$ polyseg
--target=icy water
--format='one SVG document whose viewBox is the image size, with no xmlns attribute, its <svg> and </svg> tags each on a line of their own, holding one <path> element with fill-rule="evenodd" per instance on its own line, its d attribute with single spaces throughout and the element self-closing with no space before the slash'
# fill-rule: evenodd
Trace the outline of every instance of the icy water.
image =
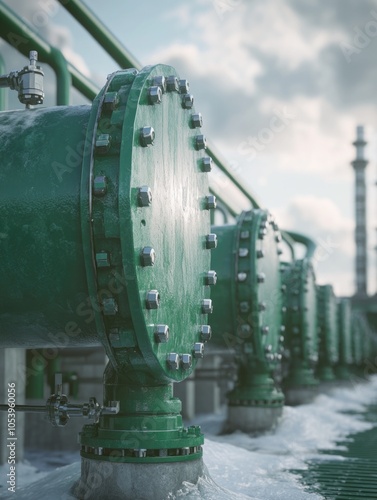
<svg viewBox="0 0 377 500">
<path fill-rule="evenodd" d="M 257 437 L 253 437 L 239 432 L 229 435 L 219 435 L 226 414 L 198 416 L 194 424 L 200 424 L 205 434 L 204 459 L 208 472 L 196 485 L 184 484 L 182 490 L 167 499 L 196 499 L 213 500 L 232 499 L 283 500 L 322 499 L 320 495 L 306 492 L 300 481 L 300 476 L 289 470 L 302 471 L 307 470 L 307 460 L 329 459 L 319 453 L 323 450 L 341 450 L 336 442 L 343 441 L 352 434 L 370 429 L 374 424 L 363 421 L 363 414 L 368 406 L 377 403 L 377 376 L 373 376 L 367 383 L 353 387 L 334 389 L 327 395 L 320 395 L 310 404 L 297 407 L 285 407 L 282 417 L 275 431 Z M 9 470 L 3 466 L 0 470 L 1 485 L 0 498 L 7 498 L 35 500 L 70 499 L 69 488 L 80 475 L 80 462 L 71 463 L 78 459 L 78 455 L 70 453 L 65 454 L 36 452 L 28 455 L 29 463 L 17 464 L 17 494 L 8 494 L 5 487 L 5 472 Z M 71 464 L 61 468 L 50 471 L 63 463 Z M 335 454 L 332 459 L 343 460 Z"/>
</svg>

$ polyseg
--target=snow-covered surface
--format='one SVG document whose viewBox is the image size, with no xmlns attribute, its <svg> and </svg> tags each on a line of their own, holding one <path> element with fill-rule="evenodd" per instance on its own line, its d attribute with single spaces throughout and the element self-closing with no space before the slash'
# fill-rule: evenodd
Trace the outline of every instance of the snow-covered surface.
<svg viewBox="0 0 377 500">
<path fill-rule="evenodd" d="M 367 383 L 350 388 L 333 389 L 330 394 L 318 396 L 313 403 L 296 407 L 285 407 L 281 420 L 275 431 L 256 437 L 249 436 L 239 432 L 229 435 L 218 435 L 224 422 L 224 415 L 205 415 L 195 420 L 196 424 L 201 424 L 206 436 L 204 451 L 204 458 L 209 474 L 203 477 L 197 485 L 185 484 L 180 492 L 173 498 L 202 499 L 208 500 L 235 499 L 282 500 L 321 499 L 320 495 L 307 493 L 300 482 L 300 476 L 289 470 L 306 470 L 308 460 L 321 459 L 320 450 L 342 450 L 337 442 L 345 440 L 349 435 L 371 428 L 373 424 L 364 421 L 363 414 L 368 405 L 377 403 L 377 376 L 373 376 Z M 5 475 L 8 470 L 7 466 L 0 467 L 1 486 L 0 498 L 10 498 L 36 500 L 53 499 L 68 500 L 72 498 L 69 494 L 69 488 L 80 476 L 80 466 L 77 453 L 45 453 L 40 451 L 27 455 L 30 463 L 17 464 L 17 494 L 7 494 L 5 486 Z M 341 456 L 331 455 L 332 460 L 344 460 Z M 51 472 L 58 465 L 71 464 Z"/>
</svg>

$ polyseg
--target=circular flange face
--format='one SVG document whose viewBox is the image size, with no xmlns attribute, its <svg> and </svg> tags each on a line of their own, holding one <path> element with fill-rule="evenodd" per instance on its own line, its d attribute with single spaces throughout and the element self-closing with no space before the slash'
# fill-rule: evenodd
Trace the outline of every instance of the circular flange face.
<svg viewBox="0 0 377 500">
<path fill-rule="evenodd" d="M 183 380 L 193 371 L 198 358 L 203 355 L 202 325 L 207 325 L 207 315 L 212 309 L 206 277 L 210 269 L 210 246 L 207 237 L 210 233 L 210 219 L 208 202 L 209 191 L 207 175 L 202 166 L 205 155 L 205 139 L 192 117 L 195 112 L 192 105 L 187 106 L 187 95 L 179 94 L 179 86 L 171 83 L 180 79 L 174 69 L 168 66 L 159 65 L 145 68 L 139 72 L 117 72 L 111 76 L 100 102 L 98 124 L 94 131 L 95 150 L 92 174 L 92 211 L 94 250 L 93 255 L 96 267 L 97 289 L 101 306 L 101 318 L 96 321 L 104 324 L 103 342 L 116 369 L 127 374 L 136 383 L 157 383 Z"/>
<path fill-rule="evenodd" d="M 283 279 L 285 291 L 285 298 L 284 303 L 287 310 L 286 315 L 285 328 L 285 345 L 289 351 L 289 356 L 294 359 L 314 364 L 318 361 L 318 345 L 317 300 L 317 294 L 315 274 L 311 263 L 306 259 L 297 260 L 284 268 Z"/>
<path fill-rule="evenodd" d="M 266 210 L 257 209 L 240 214 L 238 224 L 238 246 L 236 250 L 237 260 L 236 269 L 238 316 L 238 335 L 243 334 L 245 340 L 244 351 L 255 357 L 260 362 L 267 363 L 273 366 L 281 360 L 280 348 L 281 340 L 282 312 L 282 294 L 280 270 L 279 244 L 281 237 L 277 226 L 271 215 Z M 246 341 L 248 332 L 250 340 Z"/>
</svg>

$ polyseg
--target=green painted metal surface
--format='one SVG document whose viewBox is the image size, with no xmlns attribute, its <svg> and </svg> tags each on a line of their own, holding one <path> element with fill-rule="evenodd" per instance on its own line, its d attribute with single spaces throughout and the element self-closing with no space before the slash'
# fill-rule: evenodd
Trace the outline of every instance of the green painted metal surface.
<svg viewBox="0 0 377 500">
<path fill-rule="evenodd" d="M 101 340 L 114 365 L 125 371 L 137 372 L 139 382 L 153 381 L 157 383 L 186 378 L 195 366 L 196 358 L 192 355 L 192 365 L 171 369 L 166 360 L 167 353 L 192 354 L 195 342 L 201 341 L 200 326 L 207 323 L 207 315 L 202 312 L 202 300 L 210 297 L 204 278 L 210 267 L 210 251 L 206 247 L 206 235 L 210 234 L 209 211 L 205 208 L 208 189 L 207 175 L 201 167 L 205 151 L 196 149 L 198 129 L 192 126 L 193 109 L 183 109 L 183 96 L 176 90 L 162 94 L 162 104 L 150 104 L 148 93 L 154 77 L 176 75 L 172 67 L 156 66 L 137 73 L 134 69 L 115 73 L 91 106 L 1 113 L 0 118 L 3 135 L 1 154 L 2 176 L 0 240 L 3 263 L 0 288 L 2 333 L 0 341 L 3 346 L 63 347 L 77 345 L 98 345 Z M 141 144 L 141 128 L 152 125 L 156 133 L 154 143 L 148 147 Z M 157 342 L 156 329 L 159 324 L 168 325 L 171 333 L 167 342 Z M 139 190 L 146 185 L 154 196 L 149 206 L 141 206 Z M 144 247 L 154 247 L 155 265 L 146 265 L 141 258 Z M 158 290 L 159 303 L 148 308 L 148 292 Z"/>
<path fill-rule="evenodd" d="M 352 333 L 351 310 L 351 304 L 350 300 L 346 298 L 339 299 L 337 306 L 338 310 L 338 328 L 339 350 L 339 361 L 335 369 L 336 378 L 348 380 L 350 373 L 350 368 L 352 364 Z"/>
<path fill-rule="evenodd" d="M 282 269 L 284 288 L 284 304 L 287 309 L 285 323 L 284 345 L 285 385 L 289 387 L 298 387 L 316 385 L 317 381 L 314 374 L 315 368 L 318 361 L 318 339 L 316 281 L 312 264 L 309 259 L 297 260 L 290 264 L 286 264 Z"/>
<path fill-rule="evenodd" d="M 218 272 L 218 280 L 212 294 L 216 306 L 210 322 L 213 330 L 213 344 L 235 350 L 239 370 L 235 389 L 229 395 L 229 404 L 258 404 L 262 400 L 267 404 L 282 404 L 283 398 L 282 393 L 276 389 L 271 377 L 272 372 L 281 362 L 282 293 L 281 284 L 279 252 L 278 244 L 281 239 L 276 223 L 268 212 L 258 209 L 241 213 L 236 225 L 212 227 L 212 231 L 219 235 L 219 246 L 212 254 L 212 266 Z"/>
<path fill-rule="evenodd" d="M 318 353 L 319 356 L 317 374 L 320 380 L 325 381 L 335 380 L 334 367 L 338 362 L 339 358 L 339 340 L 338 319 L 336 298 L 331 285 L 323 285 L 317 287 L 317 301 L 319 346 Z"/>
</svg>

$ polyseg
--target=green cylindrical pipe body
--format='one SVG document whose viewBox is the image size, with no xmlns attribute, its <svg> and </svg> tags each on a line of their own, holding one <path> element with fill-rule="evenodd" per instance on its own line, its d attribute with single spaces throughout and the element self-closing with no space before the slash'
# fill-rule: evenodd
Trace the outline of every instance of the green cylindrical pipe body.
<svg viewBox="0 0 377 500">
<path fill-rule="evenodd" d="M 334 367 L 339 359 L 339 339 L 338 322 L 336 298 L 331 285 L 322 285 L 317 287 L 319 337 L 319 348 L 318 375 L 319 379 L 325 381 L 330 381 L 335 378 L 334 371 Z"/>
<path fill-rule="evenodd" d="M 0 220 L 0 245 L 2 260 L 0 298 L 0 320 L 2 327 L 0 343 L 5 346 L 31 346 L 40 347 L 55 346 L 65 339 L 74 338 L 75 345 L 99 345 L 94 329 L 94 322 L 88 322 L 88 316 L 85 312 L 85 299 L 89 296 L 86 279 L 80 221 L 80 189 L 83 148 L 91 107 L 80 106 L 5 112 L 0 114 L 0 125 L 2 129 L 0 203 L 2 216 Z"/>
</svg>

